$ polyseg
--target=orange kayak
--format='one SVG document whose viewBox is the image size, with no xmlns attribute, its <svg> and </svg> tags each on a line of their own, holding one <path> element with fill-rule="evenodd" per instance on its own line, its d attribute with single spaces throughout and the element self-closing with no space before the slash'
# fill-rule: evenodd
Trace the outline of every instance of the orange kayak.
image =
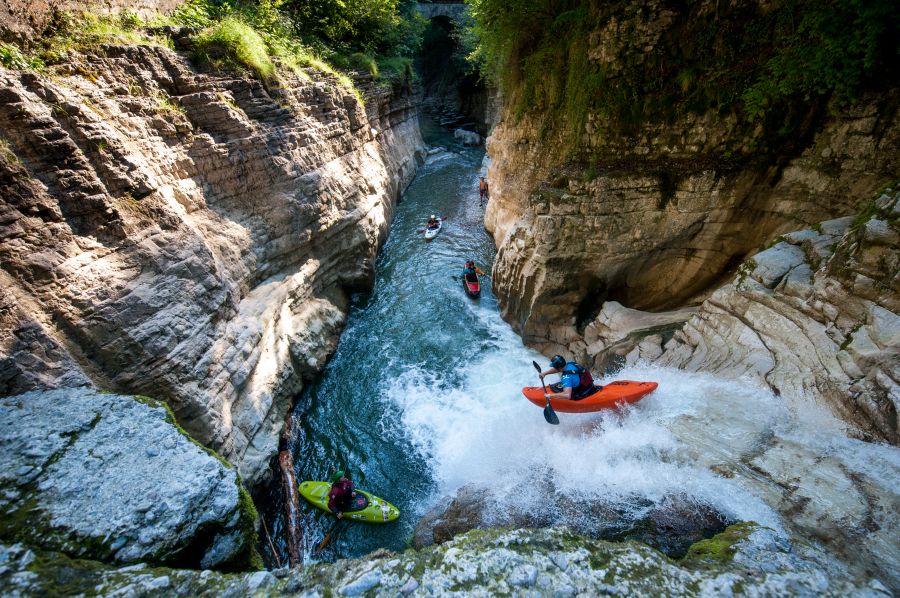
<svg viewBox="0 0 900 598">
<path fill-rule="evenodd" d="M 657 388 L 658 384 L 654 382 L 616 381 L 600 387 L 598 391 L 580 400 L 551 399 L 551 405 L 555 411 L 566 413 L 585 413 L 614 408 L 621 403 L 635 403 Z M 547 406 L 543 387 L 525 387 L 522 392 L 525 397 L 534 404 L 540 407 Z"/>
</svg>

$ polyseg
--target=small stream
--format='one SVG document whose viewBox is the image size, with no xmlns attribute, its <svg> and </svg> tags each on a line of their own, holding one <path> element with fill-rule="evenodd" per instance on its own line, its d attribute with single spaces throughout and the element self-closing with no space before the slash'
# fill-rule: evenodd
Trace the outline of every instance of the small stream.
<svg viewBox="0 0 900 598">
<path fill-rule="evenodd" d="M 753 384 L 644 365 L 617 372 L 615 379 L 656 380 L 660 389 L 626 411 L 581 415 L 560 414 L 561 426 L 547 426 L 539 409 L 520 396 L 521 387 L 537 381 L 530 361 L 547 359 L 522 345 L 521 340 L 502 319 L 488 279 L 478 300 L 467 298 L 458 276 L 467 257 L 489 272 L 496 248 L 485 230 L 476 187 L 484 151 L 457 145 L 447 131 L 422 123 L 427 143 L 449 150 L 429 157 L 400 202 L 387 242 L 376 263 L 374 292 L 355 297 L 344 334 L 322 377 L 299 397 L 295 413 L 299 426 L 294 452 L 297 480 L 326 479 L 335 468 L 346 469 L 358 486 L 395 504 L 403 512 L 398 523 L 387 525 L 344 524 L 319 559 L 361 556 L 379 548 L 406 549 L 418 519 L 443 497 L 468 484 L 491 489 L 495 510 L 540 511 L 553 507 L 554 496 L 613 504 L 622 517 L 635 519 L 673 496 L 690 506 L 710 507 L 729 520 L 749 520 L 822 543 L 858 574 L 876 574 L 890 586 L 897 584 L 900 449 L 850 440 L 815 405 L 790 406 Z M 307 559 L 333 520 L 304 503 L 301 507 Z M 284 555 L 280 485 L 273 484 L 267 520 L 278 550 Z M 432 243 L 416 232 L 431 213 L 447 217 L 444 229 Z"/>
</svg>

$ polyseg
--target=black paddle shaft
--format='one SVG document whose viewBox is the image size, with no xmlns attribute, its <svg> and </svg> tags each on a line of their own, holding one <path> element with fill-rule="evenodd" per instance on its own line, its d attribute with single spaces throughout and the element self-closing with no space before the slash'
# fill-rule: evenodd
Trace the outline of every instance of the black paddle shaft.
<svg viewBox="0 0 900 598">
<path fill-rule="evenodd" d="M 541 377 L 541 382 L 547 403 L 543 411 L 545 420 L 552 425 L 559 425 L 559 419 L 552 407 L 550 399 L 548 395 L 548 390 Z M 542 371 L 536 361 L 532 361 L 533 365 L 540 375 Z"/>
</svg>

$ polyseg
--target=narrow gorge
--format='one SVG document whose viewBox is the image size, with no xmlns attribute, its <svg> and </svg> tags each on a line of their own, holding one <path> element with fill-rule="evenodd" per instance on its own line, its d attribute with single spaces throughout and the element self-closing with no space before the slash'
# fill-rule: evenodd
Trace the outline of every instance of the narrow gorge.
<svg viewBox="0 0 900 598">
<path fill-rule="evenodd" d="M 900 160 L 900 9 L 880 0 L 813 2 L 503 0 L 200 0 L 34 3 L 6 0 L 0 9 L 0 590 L 5 595 L 590 596 L 895 595 L 900 589 Z M 585 414 L 560 413 L 555 427 L 521 394 L 554 353 L 584 364 L 603 386 L 618 380 L 656 381 L 659 388 L 637 403 Z M 340 468 L 359 486 L 400 508 L 400 520 L 380 526 L 340 521 L 296 497 L 297 481 L 329 479 Z M 466 296 L 459 275 L 468 259 L 485 271 L 480 298 Z M 421 235 L 429 216 L 442 218 L 442 231 L 431 241 Z"/>
</svg>

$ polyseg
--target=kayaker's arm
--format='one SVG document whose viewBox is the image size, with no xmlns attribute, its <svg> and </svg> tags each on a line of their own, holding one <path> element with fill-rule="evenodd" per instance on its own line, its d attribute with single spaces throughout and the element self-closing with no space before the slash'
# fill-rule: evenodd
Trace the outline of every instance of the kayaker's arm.
<svg viewBox="0 0 900 598">
<path fill-rule="evenodd" d="M 572 396 L 572 387 L 567 387 L 569 388 L 564 388 L 562 392 L 556 392 L 546 393 L 546 396 L 552 399 L 562 399 L 571 400 Z"/>
<path fill-rule="evenodd" d="M 548 369 L 543 371 L 539 374 L 542 379 L 546 376 L 558 373 L 560 371 L 554 368 L 550 368 Z"/>
</svg>

